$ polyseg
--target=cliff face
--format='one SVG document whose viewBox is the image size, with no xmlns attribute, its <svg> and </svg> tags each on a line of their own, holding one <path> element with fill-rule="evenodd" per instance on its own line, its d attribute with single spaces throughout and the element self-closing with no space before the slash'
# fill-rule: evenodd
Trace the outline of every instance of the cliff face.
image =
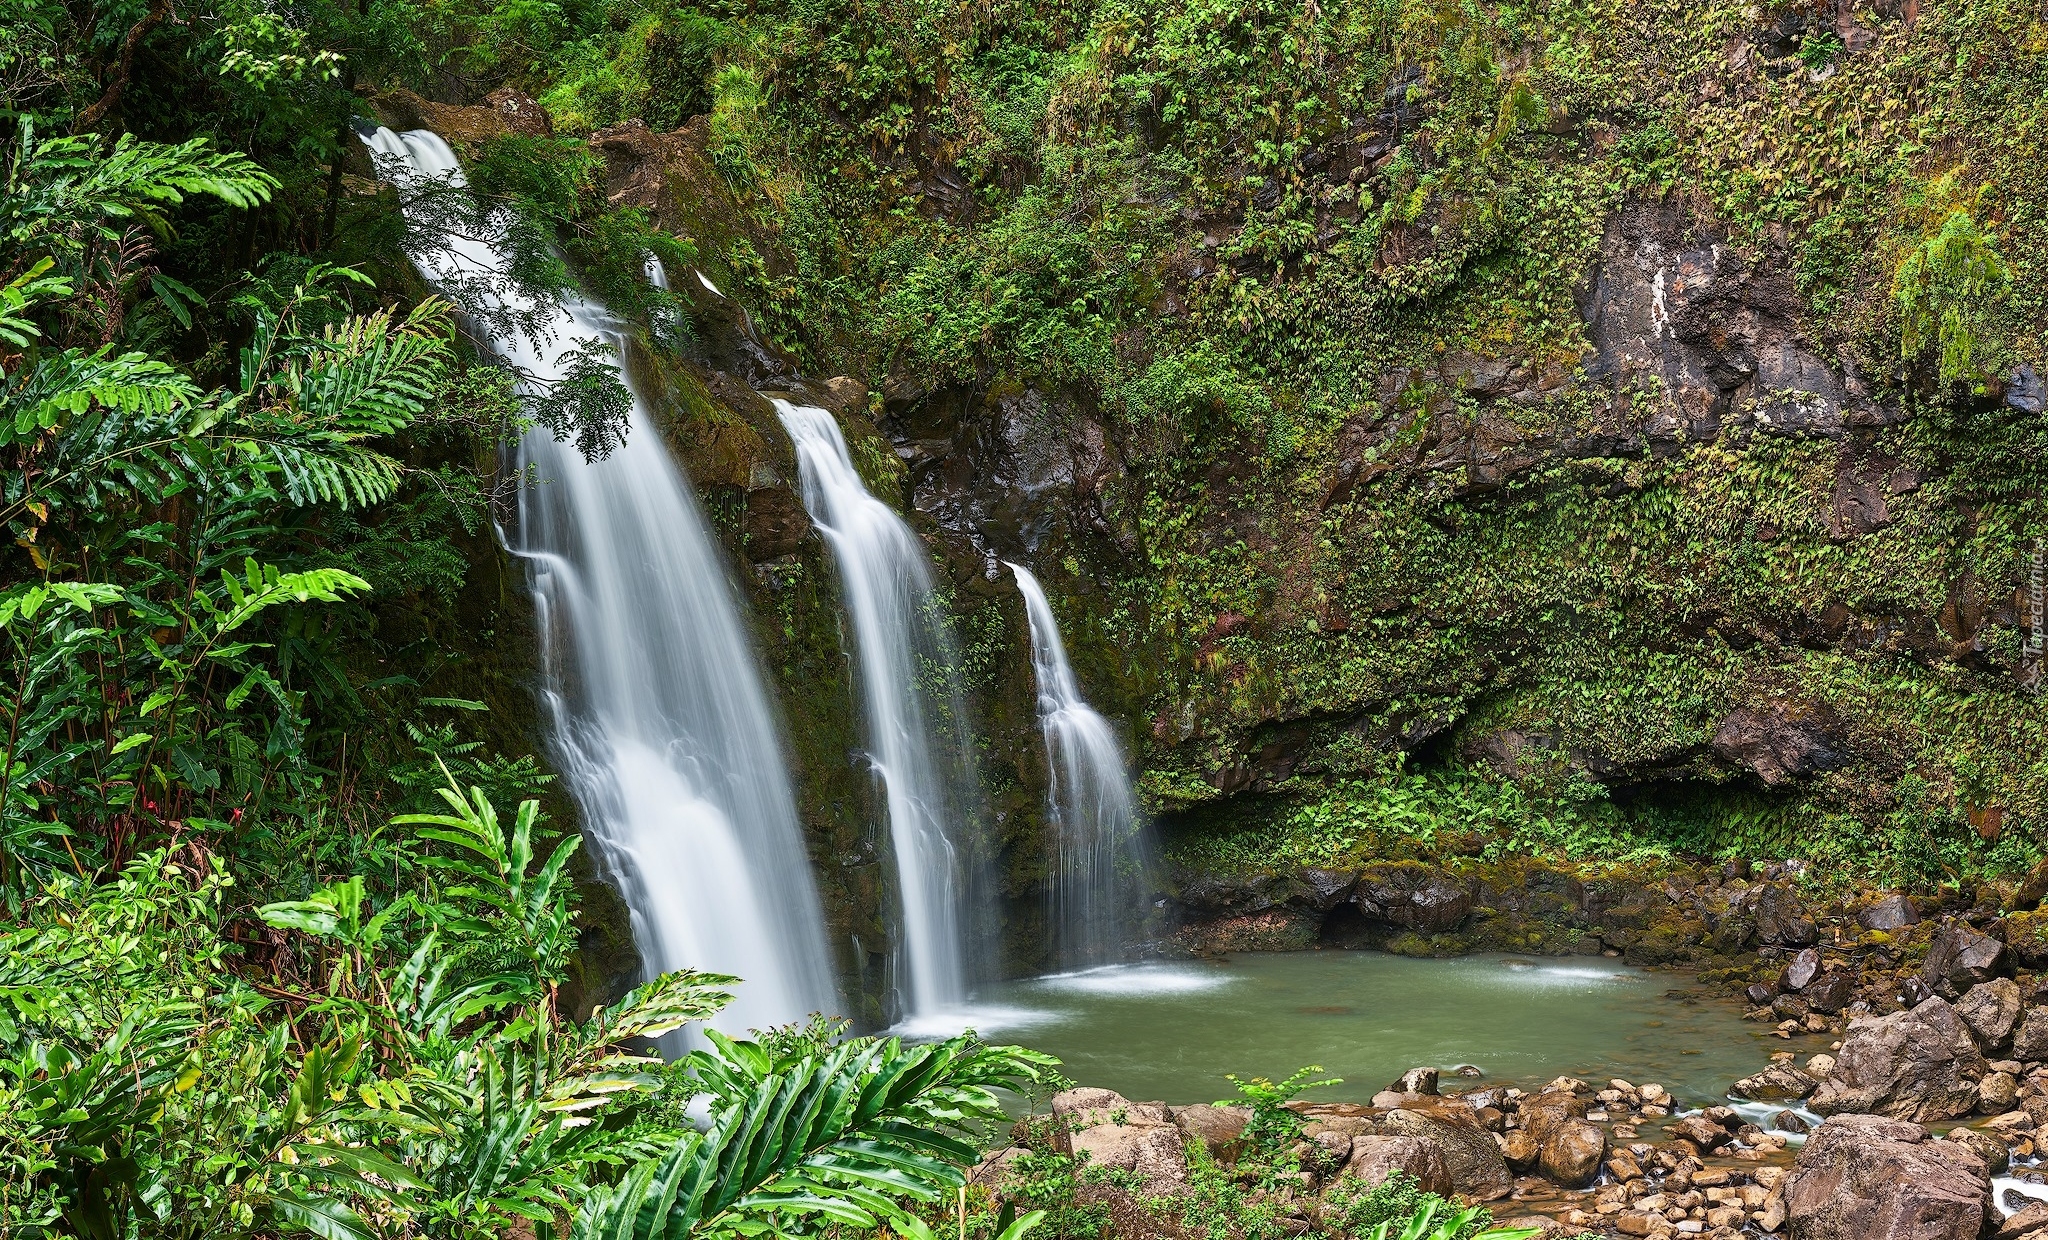
<svg viewBox="0 0 2048 1240">
<path fill-rule="evenodd" d="M 633 206 L 694 246 L 720 298 L 689 284 L 695 338 L 680 356 L 643 359 L 672 395 L 671 433 L 742 573 L 787 708 L 813 848 L 848 973 L 870 978 L 884 945 L 870 787 L 846 756 L 858 742 L 829 569 L 795 499 L 789 447 L 753 390 L 799 387 L 838 413 L 878 494 L 899 496 L 941 561 L 967 661 L 1010 966 L 1038 963 L 1043 781 L 1021 608 L 996 559 L 1023 558 L 1046 581 L 1088 695 L 1122 726 L 1185 882 L 1211 870 L 1465 846 L 1477 835 L 1523 851 L 1811 855 L 1887 881 L 2015 869 L 2031 859 L 2042 803 L 2028 555 L 2042 527 L 2048 218 L 2029 135 L 2048 119 L 2048 37 L 2032 10 L 2001 0 L 1908 5 L 1384 7 L 1148 0 L 1110 5 L 762 10 L 736 24 L 704 114 L 665 134 L 634 120 L 589 135 L 612 207 Z"/>
</svg>

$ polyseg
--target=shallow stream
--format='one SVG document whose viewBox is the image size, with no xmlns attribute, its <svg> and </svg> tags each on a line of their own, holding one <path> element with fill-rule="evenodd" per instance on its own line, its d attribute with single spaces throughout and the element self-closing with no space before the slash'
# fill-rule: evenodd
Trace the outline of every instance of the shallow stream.
<svg viewBox="0 0 2048 1240">
<path fill-rule="evenodd" d="M 1732 1082 L 1763 1067 L 1771 1052 L 1791 1048 L 1761 1025 L 1740 1021 L 1740 1007 L 1681 975 L 1635 969 L 1606 958 L 1557 959 L 1492 955 L 1422 961 L 1377 952 L 1332 951 L 1244 954 L 1224 961 L 1123 966 L 1010 983 L 982 991 L 974 1008 L 954 1018 L 995 1040 L 1013 1041 L 1059 1055 L 1075 1082 L 1114 1089 L 1132 1099 L 1186 1103 L 1216 1101 L 1232 1092 L 1224 1073 L 1282 1078 L 1302 1065 L 1317 1064 L 1344 1084 L 1309 1092 L 1314 1101 L 1364 1101 L 1416 1064 L 1444 1068 L 1448 1091 L 1452 1067 L 1475 1064 L 1488 1082 L 1534 1086 L 1559 1075 L 1663 1083 L 1686 1107 L 1717 1103 Z"/>
</svg>

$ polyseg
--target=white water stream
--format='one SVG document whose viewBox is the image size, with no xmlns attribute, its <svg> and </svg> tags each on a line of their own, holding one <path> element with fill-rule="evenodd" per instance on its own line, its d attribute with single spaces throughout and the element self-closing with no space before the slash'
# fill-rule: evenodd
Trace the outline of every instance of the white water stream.
<svg viewBox="0 0 2048 1240">
<path fill-rule="evenodd" d="M 959 732 L 960 704 L 952 679 L 958 658 L 936 600 L 927 549 L 903 519 L 869 492 L 853 465 L 844 435 L 830 411 L 777 399 L 774 404 L 798 452 L 803 503 L 831 549 L 851 625 L 869 759 L 884 794 L 902 928 L 895 973 L 901 1014 L 912 1028 L 941 1025 L 967 1001 L 969 980 L 963 945 L 971 932 L 963 897 L 967 864 L 958 832 L 972 803 L 972 776 Z"/>
<path fill-rule="evenodd" d="M 740 976 L 735 1002 L 712 1024 L 735 1032 L 839 1010 L 819 910 L 764 679 L 703 516 L 636 391 L 626 440 L 608 458 L 593 462 L 540 427 L 522 437 L 518 460 L 537 477 L 521 491 L 515 549 L 531 568 L 558 759 L 581 809 L 584 829 L 622 888 L 645 967 L 655 973 L 688 967 Z M 451 236 L 415 261 L 430 283 L 491 295 L 521 312 L 538 309 L 547 322 L 538 342 L 519 331 L 488 331 L 490 348 L 533 384 L 559 378 L 563 353 L 593 339 L 618 343 L 618 324 L 599 305 L 573 296 L 534 308 L 504 284 L 508 256 L 492 237 Z M 386 177 L 406 186 L 460 185 L 460 163 L 433 132 L 379 130 L 368 141 Z"/>
<path fill-rule="evenodd" d="M 1036 576 L 1020 564 L 1009 563 L 1025 602 L 1030 626 L 1039 711 L 1051 776 L 1047 811 L 1055 835 L 1057 868 L 1052 886 L 1053 918 L 1061 966 L 1072 970 L 1116 962 L 1141 921 L 1150 861 L 1148 842 L 1138 815 L 1124 760 L 1108 721 L 1084 700 L 1070 664 L 1049 602 Z"/>
</svg>

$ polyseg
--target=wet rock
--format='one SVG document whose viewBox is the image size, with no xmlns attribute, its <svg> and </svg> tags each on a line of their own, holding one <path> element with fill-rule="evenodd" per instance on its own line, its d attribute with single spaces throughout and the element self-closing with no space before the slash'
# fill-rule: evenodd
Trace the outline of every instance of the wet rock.
<svg viewBox="0 0 2048 1240">
<path fill-rule="evenodd" d="M 2004 401 L 2009 407 L 2024 413 L 2038 415 L 2048 408 L 2048 386 L 2030 364 L 2021 364 L 2005 381 Z"/>
<path fill-rule="evenodd" d="M 2021 1009 L 2021 995 L 2018 983 L 2008 978 L 1996 978 L 1971 988 L 1955 1006 L 1956 1012 L 1975 1037 L 1980 1048 L 1988 1055 L 2009 1046 Z"/>
<path fill-rule="evenodd" d="M 1928 957 L 1920 975 L 1923 982 L 1937 995 L 1953 1001 L 1973 987 L 2009 971 L 2006 947 L 1998 940 L 1958 924 L 1951 924 L 1938 931 L 1930 945 Z"/>
<path fill-rule="evenodd" d="M 1761 1101 L 1801 1100 L 1811 1095 L 1818 1086 L 1818 1081 L 1812 1076 L 1789 1064 L 1775 1064 L 1760 1072 L 1736 1082 L 1731 1088 L 1731 1093 L 1738 1098 Z"/>
<path fill-rule="evenodd" d="M 1368 867 L 1360 876 L 1351 900 L 1364 917 L 1426 934 L 1447 931 L 1461 924 L 1472 908 L 1471 894 L 1463 884 L 1441 870 L 1417 864 L 1393 863 Z"/>
<path fill-rule="evenodd" d="M 2013 1038 L 2012 1054 L 2015 1059 L 2025 1062 L 2036 1062 L 2048 1059 L 2048 1008 L 2036 1007 L 2028 1009 L 2021 1020 Z"/>
<path fill-rule="evenodd" d="M 1858 1017 L 1851 1022 L 1834 1067 L 1811 1098 L 1811 1109 L 1821 1114 L 1870 1113 L 1919 1122 L 1958 1118 L 1974 1109 L 1977 1099 L 1976 1083 L 1988 1069 L 1968 1029 L 1947 1002 L 1937 996 L 1911 1010 L 1882 1017 Z"/>
<path fill-rule="evenodd" d="M 1303 869 L 1301 876 L 1310 893 L 1313 906 L 1318 912 L 1328 912 L 1349 901 L 1357 880 L 1357 875 L 1354 871 L 1311 868 Z"/>
<path fill-rule="evenodd" d="M 1820 974 L 1822 960 L 1819 950 L 1814 947 L 1808 947 L 1799 951 L 1780 973 L 1778 984 L 1781 990 L 1792 991 L 1804 991 Z"/>
<path fill-rule="evenodd" d="M 1810 1132 L 1810 1126 L 1795 1110 L 1785 1109 L 1774 1114 L 1771 1121 L 1772 1126 L 1775 1130 L 1796 1135 L 1802 1135 Z"/>
<path fill-rule="evenodd" d="M 1700 1114 L 1681 1117 L 1667 1126 L 1667 1132 L 1670 1136 L 1688 1141 L 1703 1152 L 1711 1151 L 1733 1140 L 1733 1134 L 1720 1124 Z"/>
<path fill-rule="evenodd" d="M 1984 1161 L 1988 1172 L 1992 1175 L 2003 1174 L 2010 1165 L 2010 1152 L 2004 1140 L 1990 1133 L 1966 1127 L 1957 1127 L 1946 1134 L 1945 1140 L 1963 1145 L 1978 1154 Z"/>
<path fill-rule="evenodd" d="M 1440 1075 L 1437 1067 L 1419 1066 L 1410 1069 L 1395 1082 L 1388 1086 L 1388 1090 L 1408 1095 L 1438 1095 Z"/>
<path fill-rule="evenodd" d="M 1212 1159 L 1222 1165 L 1234 1165 L 1244 1148 L 1244 1134 L 1251 1117 L 1250 1107 L 1198 1104 L 1171 1108 L 1173 1121 L 1186 1137 L 1200 1140 Z"/>
<path fill-rule="evenodd" d="M 1412 1136 L 1385 1135 L 1357 1137 L 1352 1141 L 1350 1156 L 1343 1173 L 1368 1187 L 1380 1184 L 1396 1172 L 1406 1173 L 1416 1178 L 1425 1191 L 1447 1196 L 1453 1191 L 1451 1173 L 1441 1150 L 1434 1143 Z"/>
<path fill-rule="evenodd" d="M 1534 1168 L 1540 1156 L 1540 1145 L 1527 1131 L 1518 1129 L 1504 1135 L 1500 1148 L 1505 1162 L 1515 1173 L 1526 1173 Z"/>
<path fill-rule="evenodd" d="M 1889 933 L 1917 924 L 1920 919 L 1911 899 L 1903 893 L 1895 893 L 1881 899 L 1858 913 L 1858 922 L 1864 929 Z"/>
<path fill-rule="evenodd" d="M 1505 1197 L 1512 1191 L 1513 1181 L 1498 1143 L 1471 1106 L 1459 1099 L 1424 1099 L 1389 1113 L 1381 1120 L 1382 1131 L 1404 1133 L 1432 1143 L 1442 1152 L 1454 1189 L 1472 1200 L 1485 1201 Z"/>
<path fill-rule="evenodd" d="M 1777 996 L 1777 991 L 1772 987 L 1763 983 L 1753 983 L 1745 989 L 1745 996 L 1753 1008 L 1769 1006 Z"/>
<path fill-rule="evenodd" d="M 1925 1130 L 1916 1125 L 1872 1116 L 1836 1116 L 1819 1126 L 1799 1153 L 1783 1192 L 1789 1225 L 1800 1240 L 1974 1240 L 1990 1209 L 1990 1183 L 1982 1157 L 1960 1143 L 1928 1141 Z"/>
<path fill-rule="evenodd" d="M 1741 707 L 1732 712 L 1718 727 L 1710 744 L 1714 752 L 1726 761 L 1753 773 L 1768 787 L 1777 788 L 1802 778 L 1836 769 L 1847 762 L 1845 747 L 1835 735 L 1835 724 L 1815 708 L 1793 701 L 1775 701 L 1760 707 Z"/>
<path fill-rule="evenodd" d="M 1840 971 L 1830 971 L 1823 974 L 1808 988 L 1804 996 L 1811 1011 L 1827 1015 L 1834 1015 L 1842 1011 L 1853 1000 L 1855 993 L 1855 979 L 1850 974 Z"/>
<path fill-rule="evenodd" d="M 1814 943 L 1818 937 L 1815 922 L 1789 887 L 1781 883 L 1768 883 L 1758 892 L 1755 909 L 1756 934 L 1759 941 L 1766 944 L 1791 947 L 1803 947 Z"/>
<path fill-rule="evenodd" d="M 1992 1240 L 2018 1240 L 2018 1238 L 2048 1227 L 2048 1202 L 2035 1200 L 2012 1213 L 2000 1225 Z"/>
<path fill-rule="evenodd" d="M 1606 1152 L 1605 1133 L 1600 1127 L 1585 1120 L 1572 1119 L 1556 1123 L 1539 1137 L 1541 1148 L 1537 1166 L 1547 1178 L 1564 1187 L 1580 1187 L 1592 1182 L 1598 1174 Z"/>
</svg>

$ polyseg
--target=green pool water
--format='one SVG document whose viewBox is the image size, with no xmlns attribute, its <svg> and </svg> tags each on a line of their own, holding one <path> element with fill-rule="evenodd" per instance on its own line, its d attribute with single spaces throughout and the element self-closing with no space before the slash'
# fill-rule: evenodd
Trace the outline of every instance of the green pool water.
<svg viewBox="0 0 2048 1240">
<path fill-rule="evenodd" d="M 1061 1056 L 1066 1074 L 1081 1084 L 1109 1087 L 1137 1101 L 1212 1102 L 1231 1092 L 1225 1072 L 1280 1078 L 1306 1064 L 1319 1064 L 1344 1084 L 1311 1093 L 1316 1100 L 1365 1100 L 1414 1065 L 1477 1065 L 1487 1081 L 1528 1085 L 1563 1074 L 1660 1082 L 1690 1106 L 1718 1101 L 1732 1082 L 1761 1068 L 1773 1050 L 1800 1049 L 1768 1035 L 1768 1027 L 1739 1020 L 1739 1007 L 1676 974 L 1633 969 L 1606 958 L 1551 959 L 1493 955 L 1419 961 L 1378 952 L 1331 951 L 1239 955 L 1225 961 L 1127 966 L 1010 983 L 981 993 L 974 1008 L 955 1017 L 995 1040 L 1021 1043 Z"/>
</svg>

